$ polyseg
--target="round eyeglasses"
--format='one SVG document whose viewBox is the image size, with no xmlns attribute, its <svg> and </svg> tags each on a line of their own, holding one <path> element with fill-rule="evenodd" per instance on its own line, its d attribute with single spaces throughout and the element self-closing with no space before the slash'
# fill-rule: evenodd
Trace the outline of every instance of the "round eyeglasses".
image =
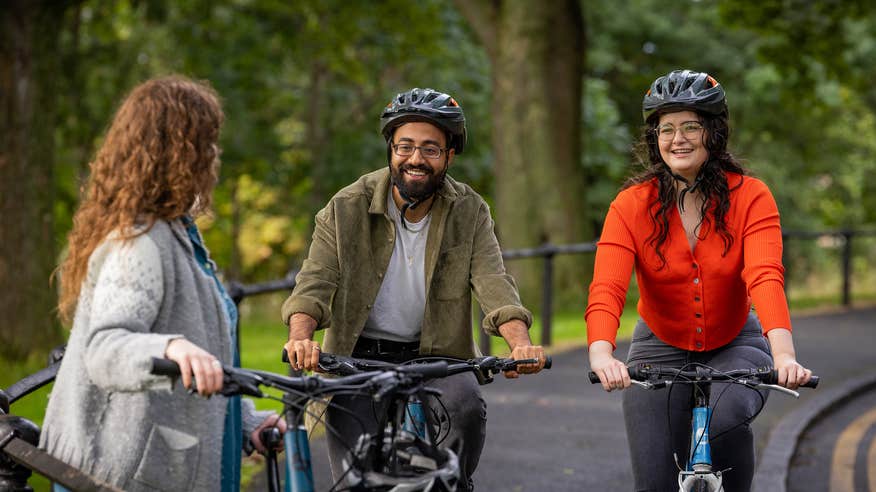
<svg viewBox="0 0 876 492">
<path fill-rule="evenodd" d="M 669 141 L 675 138 L 676 134 L 679 130 L 684 138 L 690 140 L 694 139 L 700 136 L 704 129 L 703 125 L 700 123 L 695 121 L 683 122 L 677 129 L 674 125 L 667 123 L 656 127 L 655 132 L 660 140 L 665 141 Z"/>
</svg>

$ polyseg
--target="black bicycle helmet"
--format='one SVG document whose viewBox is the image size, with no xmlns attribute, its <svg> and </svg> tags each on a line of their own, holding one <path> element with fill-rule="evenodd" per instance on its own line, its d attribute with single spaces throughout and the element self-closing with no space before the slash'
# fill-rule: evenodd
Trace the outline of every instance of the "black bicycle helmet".
<svg viewBox="0 0 876 492">
<path fill-rule="evenodd" d="M 395 129 L 404 123 L 415 121 L 423 121 L 431 123 L 446 131 L 450 138 L 448 146 L 454 149 L 457 155 L 462 153 L 466 143 L 467 135 L 463 110 L 455 100 L 449 95 L 429 88 L 424 89 L 414 88 L 408 91 L 400 93 L 393 98 L 383 111 L 381 117 L 381 131 L 387 142 L 389 142 Z"/>
<path fill-rule="evenodd" d="M 395 440 L 386 439 L 382 446 L 367 433 L 360 436 L 356 445 L 342 461 L 342 465 L 345 471 L 344 479 L 350 490 L 382 490 L 390 492 L 451 492 L 457 489 L 460 478 L 459 458 L 451 449 L 439 448 L 427 444 L 419 438 L 411 434 L 398 436 Z M 394 457 L 392 461 L 376 467 L 374 455 L 379 448 L 392 448 Z"/>
<path fill-rule="evenodd" d="M 718 116 L 728 114 L 724 89 L 717 80 L 706 73 L 687 70 L 676 70 L 655 80 L 645 95 L 643 101 L 643 117 L 646 123 L 650 117 L 656 113 L 668 110 L 676 110 L 689 109 Z"/>
</svg>

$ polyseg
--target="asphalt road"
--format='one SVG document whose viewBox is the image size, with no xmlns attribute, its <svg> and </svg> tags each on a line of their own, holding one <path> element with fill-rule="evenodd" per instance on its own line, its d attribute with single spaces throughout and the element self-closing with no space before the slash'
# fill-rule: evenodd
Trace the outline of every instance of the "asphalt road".
<svg viewBox="0 0 876 492">
<path fill-rule="evenodd" d="M 555 366 L 552 370 L 514 380 L 497 379 L 494 383 L 483 388 L 488 404 L 487 442 L 474 480 L 478 490 L 531 491 L 631 490 L 632 477 L 621 411 L 621 396 L 619 392 L 607 393 L 587 380 L 588 365 L 584 346 L 553 354 Z M 813 394 L 860 375 L 862 371 L 876 371 L 876 307 L 793 318 L 794 334 L 799 360 L 823 378 L 819 390 L 804 392 L 799 400 L 777 394 L 772 395 L 766 407 L 754 424 L 758 451 L 762 450 L 768 441 L 770 432 L 789 412 L 813 399 Z M 311 443 L 317 490 L 328 490 L 331 486 L 322 438 Z M 824 490 L 804 485 L 794 490 Z M 625 355 L 627 346 L 621 343 L 617 353 Z M 264 490 L 260 484 L 249 490 Z"/>
</svg>

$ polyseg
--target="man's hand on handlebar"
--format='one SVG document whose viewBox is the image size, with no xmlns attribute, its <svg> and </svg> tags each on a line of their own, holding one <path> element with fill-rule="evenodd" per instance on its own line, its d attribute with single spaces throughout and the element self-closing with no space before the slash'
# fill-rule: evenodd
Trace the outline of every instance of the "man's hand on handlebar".
<svg viewBox="0 0 876 492">
<path fill-rule="evenodd" d="M 288 355 L 290 365 L 295 370 L 301 370 L 314 371 L 318 369 L 319 357 L 321 350 L 318 342 L 312 340 L 317 324 L 316 320 L 310 316 L 304 313 L 294 313 L 289 320 L 289 339 L 284 347 Z"/>
<path fill-rule="evenodd" d="M 506 378 L 518 378 L 520 373 L 525 374 L 537 373 L 544 367 L 546 359 L 542 346 L 526 345 L 518 345 L 511 352 L 510 357 L 515 360 L 528 359 L 537 359 L 538 363 L 521 364 L 517 366 L 517 370 L 505 371 L 504 374 Z"/>
<path fill-rule="evenodd" d="M 318 369 L 319 357 L 321 350 L 318 342 L 308 339 L 290 340 L 284 345 L 289 357 L 289 362 L 294 370 L 299 370 L 314 371 Z"/>
</svg>

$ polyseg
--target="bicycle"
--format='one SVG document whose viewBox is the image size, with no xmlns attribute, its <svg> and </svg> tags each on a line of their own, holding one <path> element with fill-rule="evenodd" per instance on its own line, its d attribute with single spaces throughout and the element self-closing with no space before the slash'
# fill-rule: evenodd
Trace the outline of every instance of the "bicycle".
<svg viewBox="0 0 876 492">
<path fill-rule="evenodd" d="M 680 369 L 668 367 L 654 366 L 646 363 L 642 363 L 628 367 L 631 382 L 646 389 L 653 390 L 670 387 L 675 384 L 693 384 L 690 444 L 685 466 L 679 469 L 678 480 L 679 492 L 723 492 L 723 473 L 729 470 L 713 470 L 709 432 L 713 408 L 710 403 L 711 384 L 716 381 L 742 385 L 755 390 L 763 389 L 775 391 L 799 398 L 799 393 L 776 384 L 778 379 L 777 371 L 768 367 L 722 371 L 700 364 L 691 364 Z M 817 376 L 812 376 L 809 382 L 800 387 L 815 388 L 821 379 Z M 598 376 L 591 370 L 588 375 L 591 383 L 600 383 Z M 690 366 L 694 366 L 694 370 L 685 370 Z M 758 411 L 751 419 L 757 416 Z"/>
<path fill-rule="evenodd" d="M 5 390 L 0 389 L 0 491 L 23 491 L 32 490 L 26 483 L 34 471 L 71 490 L 94 492 L 121 492 L 117 489 L 58 459 L 37 447 L 40 431 L 39 427 L 30 421 L 10 413 L 11 404 L 29 394 L 54 381 L 63 355 L 63 349 L 54 349 L 49 366 L 16 382 Z"/>
<path fill-rule="evenodd" d="M 310 459 L 310 450 L 303 418 L 308 402 L 330 395 L 355 393 L 372 395 L 376 400 L 395 401 L 423 389 L 425 380 L 446 375 L 448 366 L 445 361 L 362 372 L 338 378 L 315 376 L 290 377 L 263 371 L 223 366 L 224 379 L 221 394 L 226 396 L 245 395 L 261 398 L 273 398 L 283 402 L 287 430 L 282 437 L 276 427 L 265 429 L 260 436 L 267 447 L 272 450 L 282 441 L 285 454 L 286 481 L 284 489 L 288 492 L 314 492 L 315 486 Z M 452 491 L 458 475 L 458 461 L 452 450 L 442 450 L 414 435 L 403 433 L 399 424 L 389 426 L 390 432 L 377 436 L 363 436 L 351 456 L 350 470 L 356 471 L 346 479 L 349 486 L 343 490 L 445 490 Z M 152 374 L 179 376 L 179 367 L 173 361 L 155 358 L 153 362 Z M 276 454 L 268 453 L 268 460 L 275 464 L 268 467 L 268 488 L 272 491 L 279 491 L 280 481 L 276 466 Z M 279 399 L 263 393 L 259 387 L 268 387 L 280 390 L 284 395 Z M 337 489 L 341 483 L 336 483 L 331 490 Z"/>
<path fill-rule="evenodd" d="M 351 483 L 366 482 L 375 487 L 391 485 L 392 480 L 377 473 L 363 475 L 353 464 L 356 460 L 367 461 L 372 447 L 384 442 L 387 436 L 400 436 L 403 442 L 415 442 L 433 448 L 441 444 L 443 439 L 439 431 L 440 427 L 429 413 L 424 410 L 424 397 L 429 396 L 440 397 L 440 392 L 426 386 L 403 392 L 398 399 L 392 400 L 383 414 L 385 418 L 377 426 L 377 436 L 363 434 L 350 449 L 350 462 L 345 462 L 345 477 Z M 398 365 L 393 363 L 370 359 L 361 359 L 321 352 L 319 360 L 319 370 L 324 373 L 342 376 L 347 376 L 376 371 L 383 371 L 435 363 L 448 363 L 445 377 L 464 372 L 474 372 L 479 384 L 491 384 L 494 376 L 500 372 L 516 369 L 519 364 L 538 363 L 534 358 L 517 360 L 490 356 L 470 359 L 460 359 L 445 357 L 424 357 L 411 360 Z M 268 452 L 266 469 L 269 483 L 275 482 L 278 475 L 276 456 Z M 428 460 L 423 460 L 422 452 L 417 459 L 420 466 L 432 469 L 436 465 Z M 263 442 L 275 441 L 277 437 L 266 436 L 262 433 Z M 549 369 L 553 363 L 549 356 L 543 366 Z M 378 466 L 393 467 L 391 462 L 377 462 Z M 289 362 L 285 349 L 281 360 Z M 287 476 L 290 471 L 288 462 L 286 468 Z M 446 490 L 455 490 L 444 485 Z M 449 418 L 440 419 L 449 422 Z"/>
</svg>

